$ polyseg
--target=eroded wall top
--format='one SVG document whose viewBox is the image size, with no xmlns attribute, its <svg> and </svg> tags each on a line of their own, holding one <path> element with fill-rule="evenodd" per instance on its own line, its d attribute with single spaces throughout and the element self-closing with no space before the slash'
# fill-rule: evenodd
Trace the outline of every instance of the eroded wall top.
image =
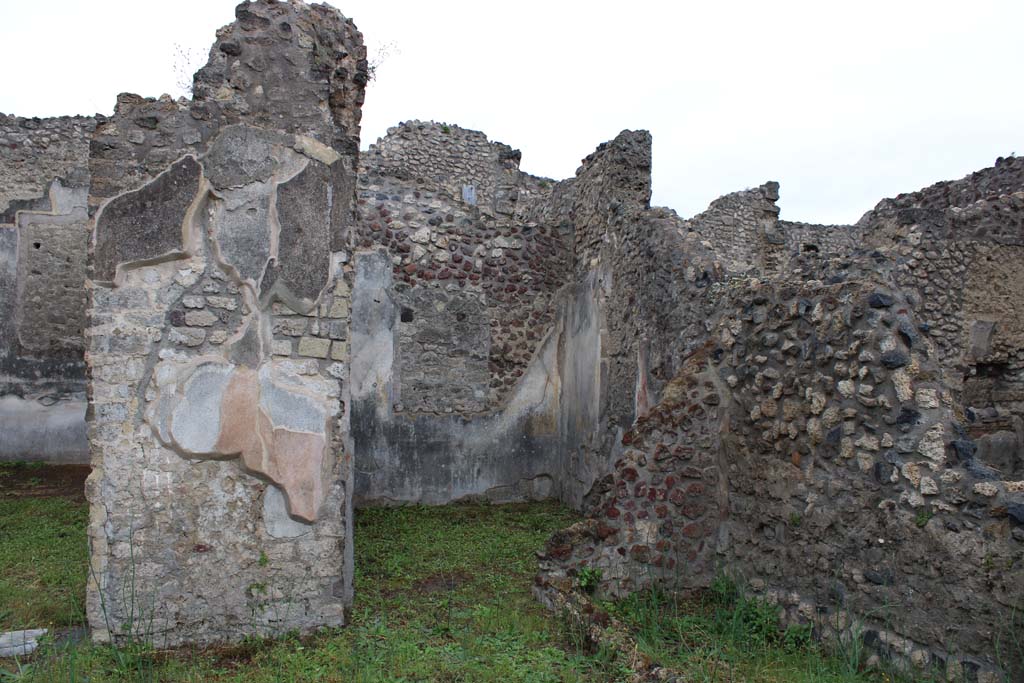
<svg viewBox="0 0 1024 683">
<path fill-rule="evenodd" d="M 88 169 L 89 141 L 99 117 L 83 117 L 29 118 L 0 114 L 0 223 L 14 224 L 14 211 L 21 209 L 49 209 L 48 187 L 55 178 L 61 178 L 66 187 L 88 187 Z"/>
</svg>

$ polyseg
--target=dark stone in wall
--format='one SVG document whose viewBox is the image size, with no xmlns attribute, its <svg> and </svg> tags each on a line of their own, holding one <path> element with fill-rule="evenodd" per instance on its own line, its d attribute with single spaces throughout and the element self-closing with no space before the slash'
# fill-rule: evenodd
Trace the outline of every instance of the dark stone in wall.
<svg viewBox="0 0 1024 683">
<path fill-rule="evenodd" d="M 218 189 L 237 188 L 251 183 L 268 181 L 278 167 L 278 163 L 273 154 L 273 143 L 283 141 L 284 137 L 273 133 L 242 125 L 229 127 L 219 134 L 202 162 L 205 174 L 213 187 Z"/>
<path fill-rule="evenodd" d="M 873 308 L 887 308 L 892 306 L 894 302 L 893 297 L 887 294 L 879 292 L 875 292 L 869 296 L 868 301 L 869 306 Z"/>
<path fill-rule="evenodd" d="M 330 219 L 331 224 L 330 241 L 330 250 L 336 252 L 350 248 L 351 230 L 354 219 L 354 200 L 357 183 L 356 172 L 348 158 L 342 158 L 330 166 L 334 190 L 331 198 Z"/>
<path fill-rule="evenodd" d="M 187 211 L 197 194 L 202 171 L 200 164 L 193 157 L 185 157 L 173 165 L 151 183 L 135 191 L 114 199 L 104 208 L 95 228 L 94 278 L 99 281 L 113 281 L 119 264 L 152 259 L 183 250 L 182 227 Z"/>
<path fill-rule="evenodd" d="M 880 361 L 887 369 L 895 369 L 906 366 L 910 361 L 909 357 L 904 353 L 900 351 L 890 351 L 882 354 Z"/>
<path fill-rule="evenodd" d="M 291 180 L 277 187 L 277 212 L 280 229 L 277 259 L 269 264 L 261 285 L 261 297 L 276 287 L 284 287 L 294 295 L 311 301 L 315 299 L 326 283 L 330 274 L 330 211 L 328 191 L 331 180 L 330 170 L 322 164 L 311 161 L 307 167 Z"/>
<path fill-rule="evenodd" d="M 1015 525 L 1024 526 L 1024 504 L 1015 504 L 1007 506 L 1007 512 L 1009 517 Z"/>
</svg>

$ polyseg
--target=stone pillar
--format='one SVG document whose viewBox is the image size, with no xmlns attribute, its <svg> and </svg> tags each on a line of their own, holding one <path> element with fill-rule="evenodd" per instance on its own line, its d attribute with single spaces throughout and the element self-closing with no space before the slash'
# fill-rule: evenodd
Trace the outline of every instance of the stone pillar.
<svg viewBox="0 0 1024 683">
<path fill-rule="evenodd" d="M 91 149 L 93 231 L 89 276 L 90 316 L 86 336 L 90 379 L 89 434 L 94 471 L 89 480 L 91 565 L 87 609 L 95 640 L 143 639 L 160 646 L 216 642 L 343 624 L 351 596 L 351 459 L 347 433 L 349 271 L 347 246 L 354 201 L 360 110 L 366 78 L 365 50 L 355 25 L 328 6 L 260 0 L 238 6 L 234 23 L 219 30 L 207 65 L 196 74 L 193 101 L 121 96 L 114 116 L 97 129 Z"/>
</svg>

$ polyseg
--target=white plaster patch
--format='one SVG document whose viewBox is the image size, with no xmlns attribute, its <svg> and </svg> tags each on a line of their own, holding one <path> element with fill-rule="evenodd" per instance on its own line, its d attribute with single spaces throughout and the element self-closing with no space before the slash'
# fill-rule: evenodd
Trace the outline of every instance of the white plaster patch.
<svg viewBox="0 0 1024 683">
<path fill-rule="evenodd" d="M 171 437 L 183 449 L 193 454 L 214 452 L 220 430 L 220 415 L 223 396 L 234 366 L 226 364 L 207 363 L 197 367 L 185 384 L 182 397 L 171 416 Z"/>
<path fill-rule="evenodd" d="M 263 519 L 268 535 L 275 538 L 295 538 L 310 533 L 312 526 L 294 519 L 288 513 L 285 497 L 278 487 L 269 484 L 264 495 L 263 504 Z"/>
<path fill-rule="evenodd" d="M 260 381 L 260 407 L 269 416 L 274 428 L 284 428 L 290 431 L 324 435 L 326 431 L 327 413 L 323 405 L 312 397 L 288 390 L 275 384 L 265 373 L 261 372 Z"/>
</svg>

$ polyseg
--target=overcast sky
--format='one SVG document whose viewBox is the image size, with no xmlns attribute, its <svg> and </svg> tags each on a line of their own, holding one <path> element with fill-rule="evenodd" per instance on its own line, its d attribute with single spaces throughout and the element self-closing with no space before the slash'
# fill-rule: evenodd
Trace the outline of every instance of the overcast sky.
<svg viewBox="0 0 1024 683">
<path fill-rule="evenodd" d="M 363 119 L 363 148 L 402 119 L 433 119 L 479 130 L 522 151 L 522 170 L 555 178 L 571 177 L 583 157 L 624 128 L 651 130 L 654 138 L 654 202 L 692 216 L 719 195 L 774 180 L 781 182 L 782 218 L 827 223 L 853 222 L 880 199 L 991 165 L 997 156 L 1024 152 L 1024 4 L 1021 0 L 805 2 L 643 1 L 604 3 L 518 0 L 514 3 L 422 1 L 338 0 L 337 5 L 363 31 L 372 61 L 384 45 L 389 47 L 368 90 Z M 33 2 L 1 1 L 0 6 L 0 112 L 30 116 L 111 113 L 117 92 L 181 94 L 181 77 L 203 64 L 217 27 L 232 21 L 235 0 L 50 0 Z"/>
</svg>

